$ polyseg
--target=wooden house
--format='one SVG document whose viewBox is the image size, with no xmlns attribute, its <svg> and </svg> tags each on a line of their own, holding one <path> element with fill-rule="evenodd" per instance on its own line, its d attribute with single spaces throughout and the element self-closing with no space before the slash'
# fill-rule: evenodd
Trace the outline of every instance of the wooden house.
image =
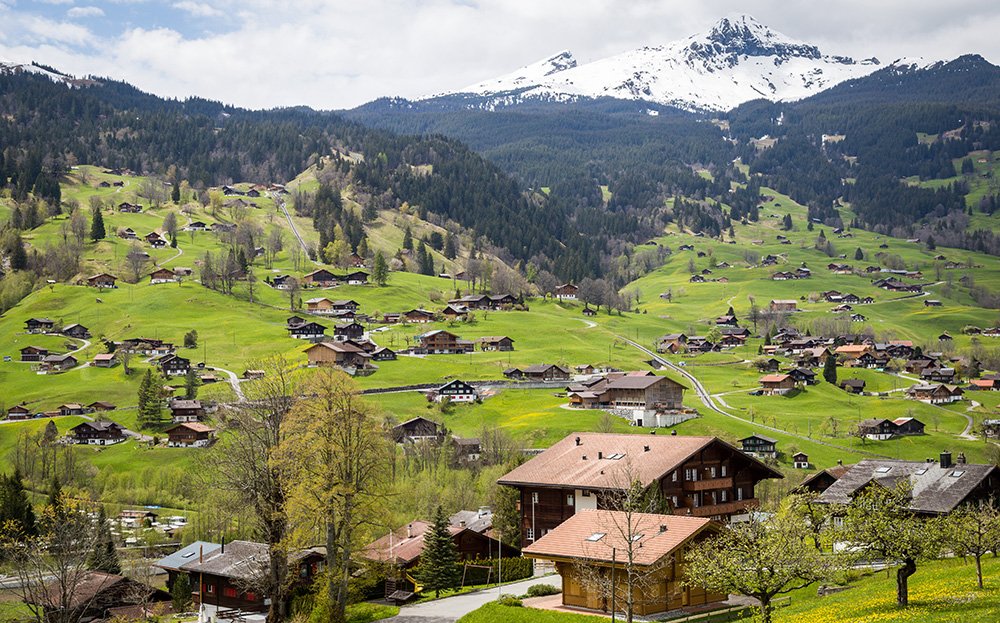
<svg viewBox="0 0 1000 623">
<path fill-rule="evenodd" d="M 41 362 L 49 353 L 48 349 L 42 347 L 32 346 L 28 345 L 20 349 L 20 361 L 25 362 Z"/>
<path fill-rule="evenodd" d="M 6 419 L 11 420 L 22 420 L 31 418 L 32 414 L 30 410 L 23 405 L 18 404 L 8 408 L 6 415 Z"/>
<path fill-rule="evenodd" d="M 116 284 L 117 277 L 107 273 L 101 273 L 87 278 L 87 285 L 91 287 L 100 288 L 107 288 L 112 289 L 117 287 Z"/>
<path fill-rule="evenodd" d="M 570 370 L 554 364 L 536 364 L 521 369 L 525 380 L 536 382 L 566 382 L 570 380 Z"/>
<path fill-rule="evenodd" d="M 395 426 L 391 430 L 392 439 L 397 443 L 415 443 L 421 441 L 440 441 L 444 439 L 445 433 L 445 426 L 426 418 L 418 416 L 410 419 Z"/>
<path fill-rule="evenodd" d="M 91 337 L 91 333 L 87 327 L 78 323 L 72 323 L 74 324 L 67 325 L 62 328 L 61 333 L 66 336 L 78 339 L 87 339 Z"/>
<path fill-rule="evenodd" d="M 685 575 L 684 552 L 692 545 L 714 533 L 719 527 L 704 518 L 649 514 L 630 514 L 608 510 L 582 510 L 524 549 L 523 554 L 529 558 L 553 563 L 562 580 L 561 602 L 563 606 L 608 612 L 612 604 L 608 597 L 613 587 L 596 584 L 588 579 L 596 572 L 605 578 L 618 576 L 613 590 L 617 593 L 628 590 L 626 566 L 621 552 L 632 551 L 632 567 L 648 580 L 634 588 L 634 614 L 644 617 L 682 608 L 703 606 L 727 599 L 727 595 L 706 591 Z"/>
<path fill-rule="evenodd" d="M 478 399 L 479 395 L 478 390 L 473 386 L 459 379 L 455 379 L 432 391 L 427 395 L 433 400 L 439 402 L 447 399 L 451 402 L 464 402 L 471 403 Z"/>
<path fill-rule="evenodd" d="M 73 442 L 77 444 L 98 445 L 104 446 L 116 444 L 125 441 L 126 437 L 124 430 L 120 425 L 114 422 L 104 421 L 86 421 L 72 428 L 70 434 Z"/>
<path fill-rule="evenodd" d="M 575 300 L 578 295 L 579 287 L 571 283 L 567 283 L 558 286 L 554 292 L 556 298 L 562 300 Z"/>
<path fill-rule="evenodd" d="M 941 307 L 943 303 L 939 300 L 932 299 L 928 299 L 924 301 L 924 307 Z"/>
<path fill-rule="evenodd" d="M 116 364 L 117 360 L 115 353 L 99 353 L 93 357 L 93 366 L 101 368 L 111 368 Z"/>
<path fill-rule="evenodd" d="M 683 410 L 683 392 L 687 387 L 665 376 L 613 373 L 585 383 L 573 383 L 567 389 L 567 396 L 571 407 L 591 409 L 612 409 L 630 413 L 632 417 L 632 423 L 639 426 L 657 427 L 665 416 Z"/>
<path fill-rule="evenodd" d="M 348 285 L 363 285 L 368 283 L 369 274 L 363 271 L 358 270 L 347 273 L 343 278 Z"/>
<path fill-rule="evenodd" d="M 370 354 L 373 361 L 391 361 L 397 359 L 397 355 L 395 351 L 387 347 L 378 347 Z"/>
<path fill-rule="evenodd" d="M 318 297 L 306 300 L 306 311 L 311 314 L 324 315 L 334 315 L 336 310 L 334 308 L 334 302 L 328 298 L 322 297 Z"/>
<path fill-rule="evenodd" d="M 336 365 L 344 368 L 363 369 L 369 366 L 370 355 L 361 348 L 346 342 L 320 342 L 305 349 L 309 366 L 321 366 Z"/>
<path fill-rule="evenodd" d="M 337 285 L 339 281 L 338 277 L 331 272 L 325 269 L 318 269 L 303 276 L 301 281 L 304 285 L 318 287 L 333 287 Z"/>
<path fill-rule="evenodd" d="M 87 409 L 92 412 L 103 412 L 112 411 L 117 408 L 115 404 L 109 402 L 103 401 L 95 401 L 87 405 Z"/>
<path fill-rule="evenodd" d="M 858 423 L 857 428 L 858 435 L 863 436 L 872 440 L 888 440 L 897 434 L 897 427 L 892 421 L 882 418 L 869 418 Z"/>
<path fill-rule="evenodd" d="M 596 316 L 598 312 L 594 309 L 590 308 L 585 305 L 585 306 L 582 310 L 582 314 L 586 316 L 591 317 Z"/>
<path fill-rule="evenodd" d="M 166 239 L 162 237 L 159 233 L 154 231 L 146 235 L 144 239 L 151 247 L 156 248 L 161 248 L 166 247 L 168 243 Z"/>
<path fill-rule="evenodd" d="M 428 310 L 421 309 L 413 309 L 403 313 L 402 318 L 403 322 L 410 323 L 429 323 L 434 321 L 434 313 Z"/>
<path fill-rule="evenodd" d="M 356 322 L 350 322 L 348 323 L 342 323 L 334 325 L 334 338 L 339 341 L 356 340 L 363 339 L 365 332 L 364 326 Z"/>
<path fill-rule="evenodd" d="M 412 349 L 415 353 L 422 354 L 461 354 L 473 351 L 473 342 L 463 340 L 456 335 L 447 331 L 441 330 L 435 330 L 417 336 L 417 345 Z"/>
<path fill-rule="evenodd" d="M 178 355 L 170 354 L 160 359 L 157 364 L 161 371 L 166 377 L 177 376 L 183 376 L 187 374 L 190 369 L 190 360 Z"/>
<path fill-rule="evenodd" d="M 165 431 L 168 437 L 168 447 L 207 447 L 213 442 L 216 429 L 198 422 L 187 422 L 178 424 L 169 428 Z"/>
<path fill-rule="evenodd" d="M 514 350 L 513 344 L 514 340 L 507 336 L 484 336 L 475 340 L 479 345 L 481 351 L 495 351 L 508 352 Z"/>
<path fill-rule="evenodd" d="M 45 318 L 30 318 L 25 321 L 25 329 L 28 334 L 44 334 L 53 333 L 55 330 L 55 323 L 51 319 Z"/>
<path fill-rule="evenodd" d="M 817 373 L 810 369 L 803 367 L 797 367 L 790 370 L 788 373 L 796 384 L 807 385 L 812 385 L 817 384 Z"/>
<path fill-rule="evenodd" d="M 769 304 L 769 308 L 771 312 L 793 312 L 797 310 L 797 301 L 793 300 L 771 300 Z"/>
<path fill-rule="evenodd" d="M 953 383 L 955 380 L 956 372 L 954 368 L 932 365 L 924 368 L 920 371 L 920 377 L 922 381 L 934 383 Z"/>
<path fill-rule="evenodd" d="M 896 434 L 907 436 L 912 435 L 923 435 L 925 430 L 925 424 L 917 419 L 912 417 L 904 417 L 893 420 L 893 423 L 896 427 Z"/>
<path fill-rule="evenodd" d="M 126 213 L 141 213 L 143 209 L 140 204 L 133 204 L 126 201 L 118 204 L 117 209 L 119 212 Z"/>
<path fill-rule="evenodd" d="M 580 511 L 587 509 L 606 509 L 612 501 L 605 493 L 624 490 L 632 480 L 651 490 L 657 490 L 675 514 L 722 519 L 745 512 L 757 503 L 754 493 L 757 483 L 764 478 L 781 478 L 780 473 L 715 437 L 701 437 L 590 433 L 579 432 L 571 434 L 500 478 L 497 483 L 519 489 L 522 538 L 522 545 L 530 544 Z"/>
<path fill-rule="evenodd" d="M 844 379 L 839 384 L 840 388 L 848 393 L 857 394 L 863 394 L 867 382 L 862 379 Z"/>
<path fill-rule="evenodd" d="M 186 423 L 199 422 L 206 416 L 206 409 L 200 400 L 180 399 L 171 399 L 168 404 L 171 414 L 171 421 L 176 424 L 181 423 Z"/>
<path fill-rule="evenodd" d="M 42 358 L 41 370 L 48 373 L 58 373 L 76 367 L 78 363 L 77 359 L 72 354 L 50 354 Z"/>
<path fill-rule="evenodd" d="M 964 391 L 959 387 L 941 383 L 929 384 L 922 383 L 914 385 L 907 389 L 907 397 L 911 399 L 916 400 L 930 404 L 946 404 L 963 399 Z"/>
<path fill-rule="evenodd" d="M 177 275 L 172 269 L 161 267 L 155 270 L 149 275 L 151 284 L 173 283 L 178 281 Z"/>
<path fill-rule="evenodd" d="M 793 469 L 810 469 L 810 464 L 809 459 L 807 454 L 803 452 L 797 452 L 792 455 L 793 465 Z"/>
<path fill-rule="evenodd" d="M 776 459 L 778 453 L 776 448 L 777 440 L 772 438 L 757 434 L 752 435 L 739 440 L 741 447 L 741 451 L 746 454 L 758 458 L 769 458 Z"/>
<path fill-rule="evenodd" d="M 326 327 L 315 322 L 305 322 L 287 327 L 290 337 L 297 339 L 316 340 L 321 340 L 325 338 Z"/>
<path fill-rule="evenodd" d="M 50 623 L 62 621 L 106 621 L 122 619 L 141 611 L 152 618 L 156 614 L 166 614 L 171 612 L 170 593 L 120 575 L 97 571 L 82 571 L 67 576 L 73 581 L 69 584 L 57 578 L 46 576 L 44 585 L 28 592 L 27 607 L 38 614 L 40 620 Z"/>
<path fill-rule="evenodd" d="M 448 305 L 442 310 L 441 314 L 449 321 L 454 321 L 466 318 L 469 313 L 468 309 L 459 305 Z M 418 311 L 417 309 L 412 311 Z"/>
<path fill-rule="evenodd" d="M 759 381 L 763 395 L 782 395 L 790 391 L 795 388 L 795 381 L 789 374 L 769 374 L 760 377 Z"/>
<path fill-rule="evenodd" d="M 60 416 L 77 416 L 86 414 L 89 410 L 80 403 L 65 403 L 56 408 Z"/>
</svg>

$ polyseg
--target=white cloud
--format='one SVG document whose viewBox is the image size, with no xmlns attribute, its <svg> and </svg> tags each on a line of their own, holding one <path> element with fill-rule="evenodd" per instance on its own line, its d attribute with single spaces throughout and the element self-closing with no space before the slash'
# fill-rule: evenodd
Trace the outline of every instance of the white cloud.
<svg viewBox="0 0 1000 623">
<path fill-rule="evenodd" d="M 84 6 L 82 7 L 72 7 L 67 12 L 67 16 L 71 18 L 100 17 L 105 15 L 104 10 L 96 6 Z"/>
<path fill-rule="evenodd" d="M 185 31 L 158 12 L 155 25 L 135 19 L 123 24 L 121 33 L 96 39 L 83 27 L 48 21 L 30 25 L 23 8 L 6 12 L 0 20 L 0 56 L 8 49 L 73 73 L 106 75 L 130 81 L 145 90 L 176 97 L 198 95 L 254 108 L 306 104 L 318 108 L 348 108 L 385 95 L 417 96 L 450 90 L 507 72 L 563 49 L 571 49 L 582 63 L 644 45 L 659 45 L 708 28 L 721 17 L 738 9 L 790 36 L 817 44 L 826 53 L 891 60 L 901 56 L 951 58 L 964 53 L 980 53 L 993 62 L 1000 61 L 1000 11 L 979 0 L 955 0 L 950 3 L 907 0 L 828 0 L 820 12 L 811 4 L 779 0 L 671 0 L 490 0 L 377 0 L 329 2 L 324 0 L 183 0 L 172 3 L 173 8 L 199 17 L 228 16 L 224 24 L 206 19 L 202 31 Z"/>
<path fill-rule="evenodd" d="M 198 17 L 216 17 L 224 14 L 222 11 L 209 4 L 201 2 L 197 2 L 190 0 L 184 0 L 179 2 L 175 2 L 172 6 L 177 9 Z"/>
</svg>

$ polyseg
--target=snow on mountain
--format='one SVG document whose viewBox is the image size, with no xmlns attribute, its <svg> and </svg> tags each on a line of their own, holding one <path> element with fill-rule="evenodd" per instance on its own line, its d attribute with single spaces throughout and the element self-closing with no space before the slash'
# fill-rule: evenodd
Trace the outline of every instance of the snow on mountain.
<svg viewBox="0 0 1000 623">
<path fill-rule="evenodd" d="M 0 60 L 0 74 L 31 73 L 46 77 L 55 82 L 65 84 L 72 87 L 78 87 L 93 84 L 97 84 L 97 82 L 91 79 L 79 79 L 69 75 L 61 73 L 53 69 L 33 63 L 23 63 Z"/>
<path fill-rule="evenodd" d="M 753 99 L 764 98 L 774 101 L 802 99 L 847 80 L 867 75 L 882 67 L 877 59 L 855 60 L 849 57 L 825 55 L 816 46 L 790 38 L 769 28 L 748 15 L 723 18 L 711 30 L 663 46 L 645 47 L 585 64 L 578 64 L 570 52 L 563 52 L 502 77 L 478 83 L 451 93 L 499 99 L 509 104 L 511 99 L 571 99 L 575 97 L 609 97 L 634 100 L 644 100 L 691 110 L 727 110 Z"/>
</svg>

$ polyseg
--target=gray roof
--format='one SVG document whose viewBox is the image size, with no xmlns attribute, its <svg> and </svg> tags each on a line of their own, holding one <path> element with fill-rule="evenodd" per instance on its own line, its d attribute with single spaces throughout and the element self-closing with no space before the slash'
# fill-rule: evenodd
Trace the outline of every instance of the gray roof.
<svg viewBox="0 0 1000 623">
<path fill-rule="evenodd" d="M 201 562 L 196 558 L 182 565 L 179 569 L 191 573 L 204 573 L 233 579 L 253 581 L 265 573 L 269 562 L 269 552 L 267 544 L 248 541 L 234 540 L 203 556 Z M 289 562 L 293 563 L 312 553 L 322 553 L 316 549 L 307 549 L 293 552 L 289 555 Z"/>
<path fill-rule="evenodd" d="M 973 464 L 955 464 L 947 468 L 942 468 L 939 463 L 882 459 L 864 459 L 852 467 L 821 495 L 820 502 L 834 504 L 848 504 L 856 493 L 872 481 L 891 487 L 903 480 L 909 480 L 912 486 L 911 509 L 918 512 L 936 514 L 948 513 L 961 503 L 978 487 L 991 477 L 994 493 L 1000 493 L 1000 470 L 993 465 Z"/>
<path fill-rule="evenodd" d="M 181 566 L 189 562 L 198 560 L 198 555 L 204 556 L 210 554 L 222 546 L 219 544 L 203 541 L 196 541 L 155 562 L 155 566 L 165 569 L 174 570 L 179 570 Z"/>
<path fill-rule="evenodd" d="M 461 522 L 465 522 L 463 527 L 478 533 L 484 533 L 492 528 L 493 524 L 493 515 L 491 509 L 484 508 L 476 511 L 466 510 L 461 510 L 452 515 L 449 519 L 449 524 L 453 526 L 461 526 Z"/>
</svg>

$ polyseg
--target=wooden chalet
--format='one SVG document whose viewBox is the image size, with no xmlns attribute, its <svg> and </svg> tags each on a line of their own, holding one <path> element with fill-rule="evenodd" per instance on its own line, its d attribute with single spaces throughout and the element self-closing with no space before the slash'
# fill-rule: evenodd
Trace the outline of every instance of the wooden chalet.
<svg viewBox="0 0 1000 623">
<path fill-rule="evenodd" d="M 370 355 L 361 348 L 346 342 L 335 342 L 324 341 L 315 344 L 305 349 L 309 366 L 324 366 L 335 365 L 347 369 L 363 369 L 369 366 Z"/>
<path fill-rule="evenodd" d="M 391 430 L 392 439 L 397 443 L 414 443 L 422 441 L 434 441 L 439 442 L 445 438 L 445 426 L 426 418 L 418 416 L 410 419 L 395 426 Z"/>
<path fill-rule="evenodd" d="M 675 514 L 720 519 L 743 513 L 757 505 L 753 492 L 761 479 L 782 477 L 780 473 L 717 438 L 703 437 L 588 433 L 571 434 L 500 478 L 497 483 L 519 489 L 522 536 L 522 545 L 532 543 L 578 512 L 587 509 L 606 509 L 612 501 L 608 496 L 629 487 L 629 481 L 636 481 L 650 490 L 657 490 Z"/>
<path fill-rule="evenodd" d="M 339 281 L 338 277 L 328 270 L 324 269 L 318 269 L 303 276 L 300 282 L 307 286 L 322 287 L 333 287 L 338 285 Z"/>
<path fill-rule="evenodd" d="M 397 355 L 395 351 L 387 347 L 377 347 L 371 354 L 372 361 L 392 361 L 397 359 Z"/>
<path fill-rule="evenodd" d="M 20 348 L 20 362 L 41 362 L 49 353 L 47 348 L 32 346 L 31 345 Z"/>
<path fill-rule="evenodd" d="M 946 404 L 962 400 L 964 396 L 964 391 L 960 387 L 941 383 L 929 384 L 922 383 L 909 387 L 906 392 L 908 398 L 930 404 Z"/>
<path fill-rule="evenodd" d="M 839 387 L 846 392 L 854 394 L 863 394 L 867 382 L 862 379 L 844 379 L 839 383 Z"/>
<path fill-rule="evenodd" d="M 71 369 L 79 365 L 77 360 L 72 354 L 50 354 L 42 358 L 41 366 L 41 370 L 48 373 L 56 373 Z"/>
<path fill-rule="evenodd" d="M 334 328 L 334 338 L 339 341 L 356 340 L 362 340 L 366 332 L 364 326 L 357 322 L 346 323 L 336 324 Z"/>
<path fill-rule="evenodd" d="M 93 366 L 101 368 L 111 368 L 117 363 L 117 359 L 115 353 L 100 353 L 95 355 L 92 362 Z"/>
<path fill-rule="evenodd" d="M 26 406 L 19 404 L 8 408 L 6 415 L 6 419 L 11 420 L 22 420 L 32 418 L 32 413 Z"/>
<path fill-rule="evenodd" d="M 343 278 L 348 285 L 363 285 L 368 283 L 369 275 L 363 271 L 358 270 L 347 273 Z"/>
<path fill-rule="evenodd" d="M 457 305 L 448 305 L 440 312 L 448 321 L 454 321 L 468 317 L 469 310 L 463 306 Z"/>
<path fill-rule="evenodd" d="M 157 364 L 161 371 L 166 377 L 177 376 L 183 376 L 187 374 L 190 369 L 190 360 L 178 355 L 170 354 L 160 359 Z"/>
<path fill-rule="evenodd" d="M 912 417 L 903 417 L 892 420 L 896 427 L 896 433 L 903 436 L 918 435 L 923 435 L 925 430 L 925 424 L 917 419 Z"/>
<path fill-rule="evenodd" d="M 441 402 L 447 399 L 451 402 L 464 402 L 469 403 L 473 402 L 479 398 L 478 390 L 470 384 L 458 379 L 455 379 L 447 383 L 428 393 L 428 397 L 434 401 Z"/>
<path fill-rule="evenodd" d="M 660 425 L 662 415 L 678 412 L 683 409 L 683 392 L 687 387 L 667 377 L 651 374 L 611 373 L 605 376 L 581 383 L 573 383 L 566 388 L 570 406 L 589 409 L 613 409 L 631 412 L 633 425 L 653 427 Z"/>
<path fill-rule="evenodd" d="M 173 283 L 179 281 L 175 271 L 168 268 L 160 267 L 155 270 L 149 275 L 151 284 Z"/>
<path fill-rule="evenodd" d="M 778 440 L 758 434 L 753 434 L 750 436 L 739 440 L 741 447 L 741 451 L 746 454 L 758 458 L 769 458 L 776 459 L 778 454 L 776 447 Z"/>
<path fill-rule="evenodd" d="M 810 464 L 809 459 L 807 454 L 803 452 L 797 452 L 792 455 L 793 465 L 793 469 L 810 469 Z"/>
<path fill-rule="evenodd" d="M 612 604 L 609 598 L 612 587 L 597 587 L 588 579 L 596 568 L 604 577 L 613 577 L 612 568 L 619 570 L 613 591 L 628 591 L 627 576 L 623 552 L 632 551 L 632 564 L 647 580 L 634 587 L 635 614 L 644 617 L 686 607 L 701 606 L 727 600 L 728 595 L 706 591 L 687 578 L 683 561 L 685 549 L 714 533 L 719 527 L 708 519 L 642 513 L 627 515 L 621 511 L 582 509 L 522 550 L 525 557 L 553 563 L 562 580 L 561 602 L 563 606 L 609 612 Z"/>
<path fill-rule="evenodd" d="M 924 368 L 920 371 L 920 377 L 922 381 L 937 383 L 953 383 L 955 380 L 956 372 L 954 368 L 932 365 Z"/>
<path fill-rule="evenodd" d="M 472 352 L 474 344 L 470 341 L 463 340 L 453 333 L 443 330 L 434 330 L 415 337 L 418 344 L 411 349 L 415 354 L 461 354 Z"/>
<path fill-rule="evenodd" d="M 321 340 L 325 338 L 326 327 L 315 322 L 302 322 L 301 324 L 289 325 L 287 328 L 290 337 L 297 339 L 316 340 Z"/>
<path fill-rule="evenodd" d="M 478 343 L 481 351 L 495 351 L 508 352 L 514 350 L 513 344 L 514 340 L 507 336 L 486 336 L 475 339 L 475 342 Z"/>
<path fill-rule="evenodd" d="M 65 403 L 56 408 L 60 416 L 75 416 L 87 414 L 88 409 L 79 403 Z"/>
<path fill-rule="evenodd" d="M 92 412 L 101 412 L 112 411 L 117 408 L 115 404 L 105 401 L 95 401 L 87 405 L 87 409 Z"/>
<path fill-rule="evenodd" d="M 161 248 L 166 247 L 168 243 L 166 239 L 162 237 L 159 233 L 154 231 L 144 236 L 144 240 L 151 246 L 154 248 Z"/>
<path fill-rule="evenodd" d="M 598 312 L 595 309 L 585 306 L 581 311 L 582 314 L 586 316 L 591 317 L 596 316 Z"/>
<path fill-rule="evenodd" d="M 763 395 L 782 395 L 794 389 L 796 384 L 793 378 L 787 374 L 770 374 L 760 377 L 759 381 Z"/>
<path fill-rule="evenodd" d="M 882 441 L 890 439 L 897 434 L 897 427 L 892 421 L 882 418 L 871 418 L 860 421 L 857 426 L 857 434 L 872 440 L 880 440 Z"/>
<path fill-rule="evenodd" d="M 30 592 L 28 607 L 38 611 L 43 621 L 54 623 L 62 621 L 89 621 L 116 620 L 116 612 L 143 609 L 150 613 L 168 614 L 172 611 L 169 593 L 120 575 L 97 571 L 82 571 L 69 575 L 70 583 L 51 578 L 40 590 Z"/>
<path fill-rule="evenodd" d="M 939 461 L 907 461 L 888 459 L 865 459 L 846 469 L 839 478 L 823 491 L 818 501 L 825 504 L 846 505 L 865 488 L 873 484 L 891 487 L 902 481 L 910 483 L 909 509 L 919 515 L 929 517 L 945 515 L 962 505 L 995 500 L 1000 492 L 1000 468 L 990 465 L 966 463 L 962 454 L 955 463 L 950 452 L 941 452 Z"/>
<path fill-rule="evenodd" d="M 124 430 L 120 425 L 114 422 L 104 421 L 86 421 L 72 428 L 70 434 L 72 441 L 77 444 L 100 445 L 112 445 L 125 441 L 126 437 Z"/>
<path fill-rule="evenodd" d="M 306 311 L 311 314 L 324 315 L 333 315 L 335 312 L 333 301 L 325 297 L 317 297 L 305 301 L 306 305 Z"/>
<path fill-rule="evenodd" d="M 112 289 L 117 287 L 116 285 L 117 277 L 107 273 L 101 273 L 87 278 L 87 284 L 89 287 L 102 288 L 107 288 Z"/>
<path fill-rule="evenodd" d="M 797 367 L 790 370 L 788 374 L 796 384 L 807 385 L 814 385 L 818 383 L 816 372 L 806 367 Z"/>
<path fill-rule="evenodd" d="M 416 323 L 420 324 L 434 322 L 434 312 L 427 310 L 417 308 L 419 309 L 413 309 L 403 313 L 401 316 L 402 321 L 408 323 Z"/>
<path fill-rule="evenodd" d="M 571 283 L 568 283 L 557 286 L 554 292 L 555 298 L 562 300 L 574 300 L 578 297 L 579 287 Z"/>
<path fill-rule="evenodd" d="M 86 339 L 91 337 L 91 333 L 87 327 L 78 323 L 72 323 L 74 324 L 67 325 L 62 328 L 61 333 L 66 336 L 78 339 Z"/>
<path fill-rule="evenodd" d="M 769 304 L 769 310 L 772 312 L 792 312 L 797 311 L 797 301 L 793 300 L 771 300 Z"/>
<path fill-rule="evenodd" d="M 143 207 L 139 204 L 135 204 L 128 202 L 122 202 L 118 204 L 117 209 L 119 212 L 126 213 L 142 213 Z"/>
<path fill-rule="evenodd" d="M 30 318 L 25 321 L 25 331 L 30 334 L 44 334 L 53 333 L 55 330 L 55 323 L 51 319 L 45 318 Z"/>
<path fill-rule="evenodd" d="M 216 429 L 198 422 L 184 422 L 168 428 L 165 432 L 168 438 L 168 447 L 207 447 L 213 442 Z"/>
<path fill-rule="evenodd" d="M 538 382 L 566 382 L 570 380 L 570 370 L 554 364 L 536 364 L 520 369 L 521 374 L 520 377 L 527 381 Z"/>
<path fill-rule="evenodd" d="M 816 493 L 821 493 L 831 486 L 835 482 L 848 470 L 850 466 L 844 466 L 842 461 L 838 461 L 837 465 L 833 467 L 821 470 L 809 476 L 796 489 L 803 491 L 810 491 Z"/>
<path fill-rule="evenodd" d="M 206 416 L 206 409 L 201 401 L 193 399 L 171 399 L 168 404 L 171 414 L 171 421 L 176 424 L 181 423 L 185 423 L 200 422 Z"/>
</svg>

